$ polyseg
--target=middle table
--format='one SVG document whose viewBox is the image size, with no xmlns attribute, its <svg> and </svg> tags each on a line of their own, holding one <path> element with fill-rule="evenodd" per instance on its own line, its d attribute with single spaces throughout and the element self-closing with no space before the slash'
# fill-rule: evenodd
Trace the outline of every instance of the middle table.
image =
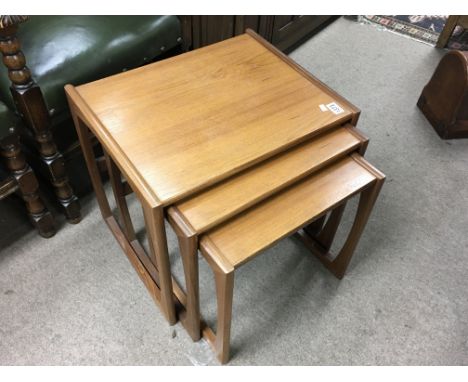
<svg viewBox="0 0 468 382">
<path fill-rule="evenodd" d="M 67 86 L 66 90 L 75 123 L 102 214 L 127 255 L 171 324 L 176 322 L 173 290 L 177 299 L 184 305 L 185 296 L 171 278 L 164 222 L 165 210 L 172 205 L 257 164 L 266 162 L 277 155 L 334 128 L 347 124 L 355 125 L 360 111 L 254 33 L 248 30 L 246 34 L 194 51 L 78 87 Z M 117 202 L 123 213 L 123 220 L 129 220 L 122 196 L 125 192 L 119 176 L 121 171 L 142 204 L 151 248 L 150 263 L 142 257 L 142 249 L 136 244 L 134 234 L 128 226 L 120 227 L 113 218 L 102 186 L 91 145 L 88 129 L 95 135 L 107 154 L 111 178 L 114 188 L 121 190 L 117 194 Z"/>
</svg>

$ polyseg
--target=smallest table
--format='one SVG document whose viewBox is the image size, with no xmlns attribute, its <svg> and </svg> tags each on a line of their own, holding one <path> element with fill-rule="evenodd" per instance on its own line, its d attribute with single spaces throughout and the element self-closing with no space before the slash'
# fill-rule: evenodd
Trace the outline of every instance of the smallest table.
<svg viewBox="0 0 468 382">
<path fill-rule="evenodd" d="M 334 132 L 326 134 L 299 148 L 295 148 L 272 161 L 253 168 L 169 209 L 169 219 L 179 238 L 181 255 L 183 260 L 187 293 L 187 330 L 194 340 L 199 340 L 202 328 L 198 294 L 198 249 L 205 256 L 214 273 L 217 293 L 218 319 L 216 335 L 203 323 L 203 335 L 213 346 L 221 362 L 226 363 L 229 357 L 229 348 L 234 275 L 235 270 L 281 239 L 303 228 L 299 236 L 307 246 L 336 277 L 342 278 L 350 261 L 385 178 L 383 174 L 367 162 L 356 152 L 347 155 L 345 150 L 341 149 L 340 134 L 346 135 L 346 129 L 341 128 Z M 329 252 L 347 201 L 356 194 L 361 195 L 354 222 L 343 247 L 336 256 Z M 322 156 L 308 158 L 309 170 L 284 173 L 284 167 L 296 160 L 299 170 L 306 151 L 313 147 L 319 154 L 322 147 Z M 326 155 L 327 149 L 335 151 L 331 157 Z M 327 212 L 331 214 L 325 224 Z"/>
</svg>

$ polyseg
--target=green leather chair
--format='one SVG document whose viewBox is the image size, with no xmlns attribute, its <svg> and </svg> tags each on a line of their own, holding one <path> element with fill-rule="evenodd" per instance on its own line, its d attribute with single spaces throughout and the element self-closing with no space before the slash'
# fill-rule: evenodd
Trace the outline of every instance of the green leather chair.
<svg viewBox="0 0 468 382">
<path fill-rule="evenodd" d="M 79 203 L 69 183 L 69 178 L 75 189 L 83 183 L 89 183 L 85 170 L 78 176 L 72 176 L 80 172 L 74 161 L 80 151 L 74 127 L 70 117 L 63 87 L 67 83 L 78 85 L 136 67 L 179 52 L 182 43 L 180 19 L 176 16 L 32 16 L 26 21 L 24 16 L 0 16 L 0 50 L 4 56 L 5 67 L 0 68 L 0 95 L 10 109 L 19 111 L 30 134 L 24 141 L 35 145 L 43 167 L 49 175 L 60 203 L 69 222 L 76 223 L 81 219 Z M 79 155 L 78 162 L 83 163 Z"/>
<path fill-rule="evenodd" d="M 0 201 L 15 192 L 21 196 L 25 203 L 30 220 L 37 229 L 40 235 L 44 237 L 52 237 L 55 233 L 54 221 L 52 216 L 45 206 L 38 193 L 38 181 L 32 169 L 26 162 L 19 143 L 19 137 L 16 133 L 16 126 L 19 120 L 4 103 L 0 101 L 0 153 L 3 162 L 0 166 Z"/>
</svg>

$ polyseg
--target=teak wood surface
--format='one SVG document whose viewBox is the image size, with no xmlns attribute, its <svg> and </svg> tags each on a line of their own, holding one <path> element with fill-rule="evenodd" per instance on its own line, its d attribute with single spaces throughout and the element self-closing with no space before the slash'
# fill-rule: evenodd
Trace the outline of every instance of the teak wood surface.
<svg viewBox="0 0 468 382">
<path fill-rule="evenodd" d="M 176 205 L 177 211 L 169 208 L 169 214 L 173 215 L 179 213 L 194 230 L 198 234 L 202 233 L 252 205 L 303 177 L 308 175 L 326 165 L 331 161 L 336 160 L 367 142 L 351 125 L 325 133 L 315 138 L 248 169 L 241 173 L 234 176 L 191 198 Z"/>
<path fill-rule="evenodd" d="M 218 320 L 215 341 L 210 341 L 220 361 L 225 364 L 229 359 L 230 337 L 234 282 L 234 272 L 236 268 L 250 260 L 261 251 L 265 250 L 284 237 L 303 228 L 305 232 L 300 233 L 300 237 L 325 266 L 339 278 L 343 276 L 366 223 L 384 180 L 384 175 L 357 154 L 353 154 L 337 162 L 282 191 L 228 222 L 202 236 L 200 242 L 200 249 L 214 272 L 217 298 L 217 312 Z M 316 227 L 317 218 L 321 221 L 321 216 L 331 210 L 331 214 L 322 231 L 326 236 L 334 236 L 347 199 L 360 192 L 359 204 L 354 222 L 342 249 L 336 256 L 332 256 L 322 245 L 320 228 Z M 198 323 L 194 322 L 189 328 L 197 328 Z M 198 309 L 197 295 L 193 306 Z M 315 233 L 311 233 L 311 225 L 315 228 Z"/>
<path fill-rule="evenodd" d="M 352 125 L 345 125 L 323 133 L 304 143 L 296 146 L 283 153 L 277 155 L 203 191 L 184 201 L 169 208 L 167 213 L 169 221 L 178 236 L 180 252 L 184 268 L 187 299 L 186 304 L 187 318 L 185 327 L 194 341 L 200 339 L 200 313 L 198 299 L 198 237 L 204 232 L 236 215 L 307 176 L 338 160 L 353 151 L 364 155 L 369 140 Z M 218 268 L 226 270 L 232 268 L 231 264 L 218 261 Z M 332 228 L 326 230 L 331 236 L 332 241 L 334 234 Z M 336 225 L 340 224 L 338 218 Z"/>
<path fill-rule="evenodd" d="M 165 212 L 175 203 L 184 202 L 215 185 L 226 186 L 234 176 L 245 174 L 252 167 L 260 168 L 284 153 L 297 147 L 302 154 L 312 140 L 323 139 L 323 134 L 339 134 L 342 138 L 340 149 L 322 147 L 323 163 L 312 155 L 310 163 L 271 184 L 276 191 L 296 181 L 303 175 L 319 169 L 334 157 L 355 150 L 363 153 L 368 142 L 352 126 L 356 125 L 360 111 L 254 33 L 249 31 L 244 35 L 188 53 L 78 87 L 66 85 L 66 91 L 75 124 L 103 217 L 156 303 L 160 306 L 170 324 L 178 317 L 189 331 L 195 316 L 199 323 L 193 327 L 212 343 L 218 339 L 210 328 L 200 322 L 199 314 L 185 308 L 198 292 L 198 263 L 194 257 L 183 257 L 185 277 L 194 288 L 186 294 L 171 276 L 164 223 Z M 150 253 L 145 253 L 135 236 L 125 199 L 129 189 L 133 190 L 143 206 L 146 226 L 150 242 Z M 120 218 L 118 222 L 113 215 L 103 187 L 91 144 L 93 134 L 103 147 Z M 181 250 L 192 254 L 198 247 L 198 238 L 191 226 L 180 220 Z M 212 215 L 216 219 L 202 229 L 212 228 L 222 220 L 234 215 L 253 202 L 243 199 L 222 217 L 215 210 Z M 339 114 L 319 107 L 333 102 L 343 109 Z M 255 196 L 255 202 L 271 195 L 272 191 L 265 188 Z M 216 278 L 225 287 L 229 282 L 224 275 Z"/>
<path fill-rule="evenodd" d="M 130 167 L 141 183 L 152 195 L 155 204 L 168 205 L 307 139 L 325 129 L 347 122 L 355 123 L 359 110 L 288 59 L 252 32 L 175 57 L 74 88 L 67 86 L 67 93 L 94 120 L 91 129 L 120 167 Z M 336 102 L 344 110 L 339 114 L 321 110 L 319 105 L 325 105 Z"/>
<path fill-rule="evenodd" d="M 241 215 L 209 232 L 200 239 L 200 246 L 204 248 L 219 249 L 221 255 L 233 268 L 237 268 L 257 254 L 298 229 L 308 222 L 334 207 L 339 203 L 353 195 L 373 182 L 377 178 L 351 158 L 347 157 L 319 172 L 315 173 L 293 185 L 287 189 L 260 203 Z"/>
</svg>

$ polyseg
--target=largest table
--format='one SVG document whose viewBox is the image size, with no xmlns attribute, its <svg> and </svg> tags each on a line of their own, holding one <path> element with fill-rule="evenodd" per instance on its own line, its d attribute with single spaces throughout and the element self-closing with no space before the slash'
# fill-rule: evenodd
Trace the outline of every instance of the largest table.
<svg viewBox="0 0 468 382">
<path fill-rule="evenodd" d="M 359 116 L 359 110 L 252 31 L 247 30 L 246 34 L 200 49 L 77 87 L 69 85 L 65 87 L 74 121 L 102 215 L 114 235 L 154 299 L 161 308 L 170 324 L 174 324 L 179 316 L 183 318 L 186 295 L 171 276 L 164 222 L 165 211 L 168 207 L 244 170 L 336 126 L 347 124 L 355 125 Z M 143 207 L 150 250 L 147 254 L 135 237 L 124 195 L 131 190 L 135 192 Z M 120 216 L 120 225 L 113 215 L 106 197 L 92 145 L 92 134 L 100 142 L 107 157 L 107 164 Z"/>
</svg>

